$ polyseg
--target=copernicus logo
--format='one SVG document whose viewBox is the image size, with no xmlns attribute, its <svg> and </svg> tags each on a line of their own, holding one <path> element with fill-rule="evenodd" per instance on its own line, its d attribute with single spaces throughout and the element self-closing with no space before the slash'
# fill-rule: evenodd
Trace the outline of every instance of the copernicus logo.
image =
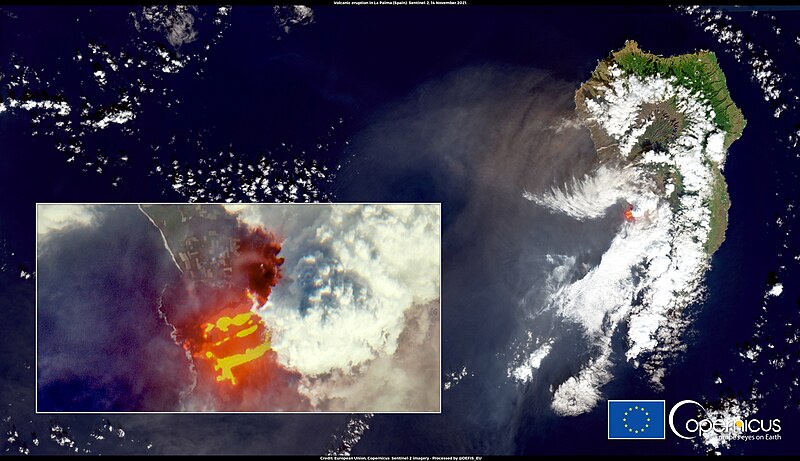
<svg viewBox="0 0 800 461">
<path fill-rule="evenodd" d="M 669 414 L 669 424 L 672 431 L 677 437 L 684 439 L 692 439 L 699 436 L 709 436 L 713 435 L 728 440 L 780 440 L 781 419 L 767 419 L 732 417 L 715 417 L 711 414 L 699 403 L 693 400 L 684 400 L 677 403 L 671 410 Z M 682 418 L 677 415 L 678 411 L 689 412 L 693 417 Z"/>
<path fill-rule="evenodd" d="M 608 439 L 665 439 L 665 400 L 608 400 Z"/>
</svg>

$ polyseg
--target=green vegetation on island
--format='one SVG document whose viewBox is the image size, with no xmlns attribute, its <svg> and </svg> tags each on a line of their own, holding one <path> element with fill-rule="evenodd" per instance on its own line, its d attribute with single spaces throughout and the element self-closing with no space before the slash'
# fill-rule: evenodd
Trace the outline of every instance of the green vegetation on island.
<svg viewBox="0 0 800 461">
<path fill-rule="evenodd" d="M 714 53 L 709 51 L 698 51 L 694 53 L 668 57 L 664 57 L 642 51 L 635 41 L 627 41 L 624 48 L 613 53 L 602 65 L 607 65 L 614 61 L 623 71 L 642 77 L 657 75 L 667 78 L 675 77 L 678 84 L 687 88 L 694 93 L 702 95 L 709 103 L 714 111 L 714 121 L 726 134 L 724 145 L 726 149 L 741 135 L 746 123 L 741 111 L 734 103 L 727 88 L 726 79 Z"/>
<path fill-rule="evenodd" d="M 728 222 L 728 211 L 730 207 L 730 201 L 727 189 L 727 184 L 723 176 L 721 171 L 717 165 L 712 165 L 712 169 L 714 176 L 714 182 L 712 188 L 712 193 L 708 205 L 711 213 L 710 228 L 708 237 L 705 246 L 706 253 L 710 256 L 720 247 L 724 240 Z"/>
</svg>

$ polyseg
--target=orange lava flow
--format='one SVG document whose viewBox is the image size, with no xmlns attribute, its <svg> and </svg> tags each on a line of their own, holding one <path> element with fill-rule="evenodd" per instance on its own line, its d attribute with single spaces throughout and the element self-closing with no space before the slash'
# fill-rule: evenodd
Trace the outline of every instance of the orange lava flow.
<svg viewBox="0 0 800 461">
<path fill-rule="evenodd" d="M 280 279 L 280 267 L 284 261 L 278 254 L 282 247 L 273 235 L 259 228 L 250 228 L 239 235 L 236 251 L 229 257 L 229 284 L 221 286 L 205 285 L 194 285 L 196 304 L 192 314 L 180 323 L 184 338 L 184 347 L 194 358 L 200 383 L 211 386 L 220 385 L 229 389 L 233 386 L 246 385 L 254 375 L 270 374 L 270 357 L 275 355 L 271 347 L 269 330 L 255 310 L 264 305 L 273 288 Z M 264 375 L 258 379 L 263 381 Z"/>
<path fill-rule="evenodd" d="M 190 361 L 193 378 L 192 386 L 180 397 L 183 411 L 297 411 L 309 408 L 309 400 L 298 392 L 298 385 L 301 375 L 282 366 L 277 353 L 272 347 L 272 332 L 259 313 L 264 308 L 273 289 L 280 281 L 283 258 L 279 256 L 281 249 L 280 239 L 262 228 L 238 225 L 222 238 L 229 239 L 222 248 L 232 248 L 204 268 L 203 277 L 184 276 L 180 283 L 164 293 L 163 310 L 175 329 L 175 339 L 184 349 Z"/>
<path fill-rule="evenodd" d="M 232 385 L 236 385 L 240 382 L 236 375 L 247 370 L 245 365 L 262 357 L 271 349 L 268 330 L 258 315 L 249 310 L 229 308 L 222 311 L 209 321 L 200 325 L 203 341 L 194 353 L 194 357 L 211 362 L 218 382 L 228 382 Z"/>
<path fill-rule="evenodd" d="M 635 220 L 633 213 L 633 207 L 631 206 L 629 206 L 624 213 L 625 218 L 627 221 L 631 221 L 631 222 Z"/>
</svg>

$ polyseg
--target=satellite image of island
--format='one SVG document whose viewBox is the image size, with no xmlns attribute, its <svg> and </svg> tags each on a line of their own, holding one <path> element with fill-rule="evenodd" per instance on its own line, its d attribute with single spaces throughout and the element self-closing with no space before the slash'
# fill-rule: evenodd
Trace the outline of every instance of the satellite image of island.
<svg viewBox="0 0 800 461">
<path fill-rule="evenodd" d="M 304 455 L 327 459 L 410 457 L 733 455 L 797 455 L 800 451 L 800 243 L 797 236 L 800 160 L 800 6 L 604 6 L 600 5 L 496 6 L 434 0 L 419 2 L 342 1 L 315 5 L 0 7 L 0 129 L 1 143 L 0 280 L 4 315 L 0 383 L 5 454 Z"/>
</svg>

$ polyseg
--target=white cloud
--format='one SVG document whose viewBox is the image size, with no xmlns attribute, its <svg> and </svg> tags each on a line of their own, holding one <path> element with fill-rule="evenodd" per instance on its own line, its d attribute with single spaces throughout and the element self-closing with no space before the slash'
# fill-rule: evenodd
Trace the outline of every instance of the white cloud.
<svg viewBox="0 0 800 461">
<path fill-rule="evenodd" d="M 641 184 L 637 184 L 638 176 L 636 172 L 631 169 L 623 169 L 609 168 L 604 165 L 598 168 L 594 173 L 564 184 L 563 188 L 554 187 L 547 193 L 540 195 L 525 193 L 525 198 L 554 211 L 566 214 L 579 220 L 592 219 L 602 217 L 608 208 L 616 204 L 619 200 L 631 197 L 634 190 L 641 188 Z"/>
<path fill-rule="evenodd" d="M 582 368 L 576 376 L 571 376 L 557 388 L 553 394 L 551 408 L 558 414 L 564 416 L 576 416 L 589 411 L 594 408 L 602 397 L 599 389 L 610 380 L 612 376 L 608 370 L 610 353 L 610 347 L 608 342 L 603 345 L 601 353 Z"/>
<path fill-rule="evenodd" d="M 146 25 L 159 32 L 164 33 L 168 41 L 175 49 L 179 49 L 183 44 L 190 43 L 196 40 L 198 34 L 194 27 L 195 25 L 195 18 L 192 13 L 198 11 L 196 6 L 179 5 L 177 6 L 147 6 L 142 8 L 141 17 L 142 25 Z M 139 24 L 138 20 L 135 23 L 138 30 Z"/>
<path fill-rule="evenodd" d="M 724 145 L 725 135 L 722 131 L 718 131 L 711 134 L 708 139 L 706 148 L 709 158 L 714 161 L 719 165 L 723 165 L 726 155 L 726 151 Z"/>
<path fill-rule="evenodd" d="M 767 296 L 776 297 L 781 295 L 783 291 L 783 284 L 779 283 L 777 283 L 767 292 Z"/>
<path fill-rule="evenodd" d="M 99 129 L 104 129 L 113 123 L 118 124 L 123 124 L 134 119 L 135 115 L 132 110 L 117 109 L 109 111 L 102 119 L 89 124 Z"/>
<path fill-rule="evenodd" d="M 231 205 L 228 209 L 238 210 L 241 220 L 275 230 L 284 238 L 281 255 L 287 259 L 282 269 L 285 278 L 275 289 L 260 314 L 272 331 L 273 345 L 282 364 L 307 376 L 317 376 L 339 370 L 348 371 L 375 358 L 394 354 L 404 324 L 404 315 L 413 305 L 431 302 L 439 297 L 440 281 L 440 210 L 438 205 L 337 205 L 322 204 L 318 205 L 287 205 L 256 207 L 246 210 Z"/>
<path fill-rule="evenodd" d="M 62 101 L 45 100 L 37 101 L 33 100 L 21 101 L 11 98 L 7 98 L 7 103 L 9 108 L 13 109 L 17 108 L 29 111 L 39 110 L 52 112 L 56 115 L 64 117 L 69 115 L 71 111 L 71 107 L 66 102 Z M 3 104 L 1 112 L 6 111 L 6 106 Z"/>
<path fill-rule="evenodd" d="M 517 382 L 524 383 L 530 382 L 533 376 L 534 370 L 538 370 L 541 365 L 541 363 L 550 352 L 552 345 L 552 339 L 540 346 L 532 352 L 528 358 L 519 365 L 513 368 L 508 368 L 508 373 L 509 377 L 513 377 Z"/>
<path fill-rule="evenodd" d="M 41 237 L 51 232 L 63 229 L 72 226 L 86 226 L 91 224 L 94 218 L 94 205 L 56 204 L 41 204 L 37 206 L 37 234 Z"/>
<path fill-rule="evenodd" d="M 443 390 L 447 391 L 451 389 L 459 383 L 464 377 L 468 376 L 474 376 L 474 373 L 468 371 L 467 366 L 462 366 L 461 370 L 455 372 L 447 373 L 445 376 L 445 380 L 443 384 Z"/>
<path fill-rule="evenodd" d="M 426 304 L 418 304 L 406 311 L 403 331 L 398 339 L 397 351 L 391 356 L 380 356 L 360 365 L 357 370 L 338 370 L 316 377 L 305 376 L 301 379 L 299 391 L 308 398 L 314 408 L 323 411 L 438 411 L 440 407 L 440 396 L 441 390 L 439 336 L 440 327 L 438 301 Z"/>
</svg>

